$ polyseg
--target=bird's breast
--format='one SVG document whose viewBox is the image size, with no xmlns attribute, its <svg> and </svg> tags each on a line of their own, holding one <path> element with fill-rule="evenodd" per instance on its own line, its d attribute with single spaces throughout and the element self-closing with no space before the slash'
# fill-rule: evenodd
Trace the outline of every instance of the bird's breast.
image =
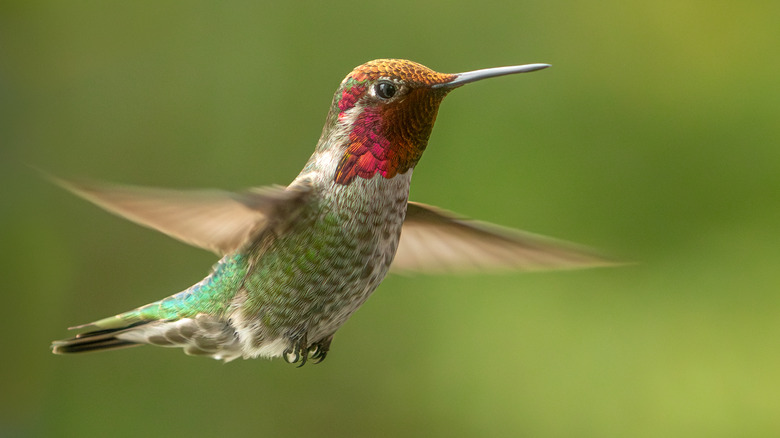
<svg viewBox="0 0 780 438">
<path fill-rule="evenodd" d="M 232 318 L 240 336 L 251 340 L 252 344 L 260 346 L 281 338 L 291 338 L 305 333 L 311 343 L 332 335 L 369 296 L 384 278 L 395 254 L 406 210 L 411 171 L 387 180 L 379 175 L 369 179 L 357 179 L 349 185 L 332 184 L 315 188 L 313 198 L 273 241 L 256 260 L 245 282 L 244 289 L 238 297 L 240 305 Z"/>
</svg>

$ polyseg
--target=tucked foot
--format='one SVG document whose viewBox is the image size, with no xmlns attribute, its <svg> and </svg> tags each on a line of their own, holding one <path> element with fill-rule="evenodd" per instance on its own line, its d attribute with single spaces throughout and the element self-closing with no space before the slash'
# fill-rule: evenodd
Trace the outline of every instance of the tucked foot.
<svg viewBox="0 0 780 438">
<path fill-rule="evenodd" d="M 291 339 L 292 346 L 285 350 L 282 356 L 286 362 L 293 364 L 300 362 L 298 367 L 302 367 L 307 362 L 309 350 L 308 347 L 307 337 L 305 333 Z"/>
<path fill-rule="evenodd" d="M 284 351 L 283 356 L 285 361 L 292 364 L 300 362 L 299 367 L 303 367 L 310 357 L 316 364 L 322 362 L 328 353 L 333 336 L 330 336 L 308 346 L 305 334 L 302 338 L 293 340 L 293 346 Z"/>
<path fill-rule="evenodd" d="M 330 347 L 333 337 L 332 335 L 311 345 L 308 350 L 311 359 L 314 360 L 315 364 L 321 363 L 326 357 Z"/>
</svg>

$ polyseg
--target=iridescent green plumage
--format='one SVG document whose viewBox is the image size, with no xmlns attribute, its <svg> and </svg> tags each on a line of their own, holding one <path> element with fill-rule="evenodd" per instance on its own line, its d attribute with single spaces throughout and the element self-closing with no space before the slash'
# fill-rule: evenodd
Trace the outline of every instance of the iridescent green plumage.
<svg viewBox="0 0 780 438">
<path fill-rule="evenodd" d="M 200 313 L 216 315 L 224 315 L 227 310 L 227 305 L 246 277 L 248 266 L 244 254 L 235 254 L 224 258 L 214 267 L 214 271 L 200 282 L 183 291 L 156 302 L 151 303 L 133 310 L 97 321 L 90 324 L 103 329 L 116 329 L 139 323 L 160 320 L 177 320 L 183 318 L 193 317 Z"/>
</svg>

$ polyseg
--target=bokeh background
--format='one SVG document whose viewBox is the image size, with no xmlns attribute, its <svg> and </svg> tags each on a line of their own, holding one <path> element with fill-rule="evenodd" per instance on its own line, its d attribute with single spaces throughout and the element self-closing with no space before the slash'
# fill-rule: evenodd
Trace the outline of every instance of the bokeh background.
<svg viewBox="0 0 780 438">
<path fill-rule="evenodd" d="M 426 2 L 401 0 L 393 2 L 85 2 L 5 1 L 0 4 L 0 260 L 2 298 L 0 382 L 0 436 L 439 436 L 688 437 L 777 436 L 780 432 L 780 117 L 780 3 L 719 1 L 591 2 Z M 638 264 L 621 268 L 555 273 L 390 278 L 338 334 L 326 363 L 297 369 L 280 361 L 238 361 L 228 364 L 183 355 L 180 351 L 149 347 L 65 358 L 49 353 L 49 341 L 68 336 L 66 328 L 153 301 L 200 280 L 216 257 L 113 217 L 43 181 L 29 164 L 59 174 L 154 186 L 240 188 L 291 181 L 314 148 L 334 89 L 354 66 L 379 57 L 405 57 L 447 73 L 534 61 L 554 64 L 548 71 L 481 82 L 454 92 L 444 101 L 429 147 L 415 173 L 411 198 L 489 221 L 590 245 Z"/>
</svg>

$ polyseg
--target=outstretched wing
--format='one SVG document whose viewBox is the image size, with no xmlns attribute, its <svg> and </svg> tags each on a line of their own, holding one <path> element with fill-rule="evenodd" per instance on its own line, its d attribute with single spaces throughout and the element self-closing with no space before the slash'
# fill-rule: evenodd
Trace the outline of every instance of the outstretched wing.
<svg viewBox="0 0 780 438">
<path fill-rule="evenodd" d="M 127 186 L 110 184 L 80 183 L 52 177 L 55 182 L 68 190 L 108 211 L 138 224 L 154 229 L 186 243 L 223 255 L 238 249 L 280 211 L 302 199 L 308 190 L 298 188 L 270 187 L 257 188 L 237 193 L 218 190 L 194 190 L 186 191 Z"/>
<path fill-rule="evenodd" d="M 460 218 L 431 206 L 413 202 L 409 202 L 397 252 L 391 267 L 392 272 L 452 272 L 494 270 L 513 270 L 530 271 L 579 268 L 614 265 L 619 264 L 594 253 L 588 249 L 564 242 L 533 234 L 502 228 L 491 224 Z"/>
</svg>

